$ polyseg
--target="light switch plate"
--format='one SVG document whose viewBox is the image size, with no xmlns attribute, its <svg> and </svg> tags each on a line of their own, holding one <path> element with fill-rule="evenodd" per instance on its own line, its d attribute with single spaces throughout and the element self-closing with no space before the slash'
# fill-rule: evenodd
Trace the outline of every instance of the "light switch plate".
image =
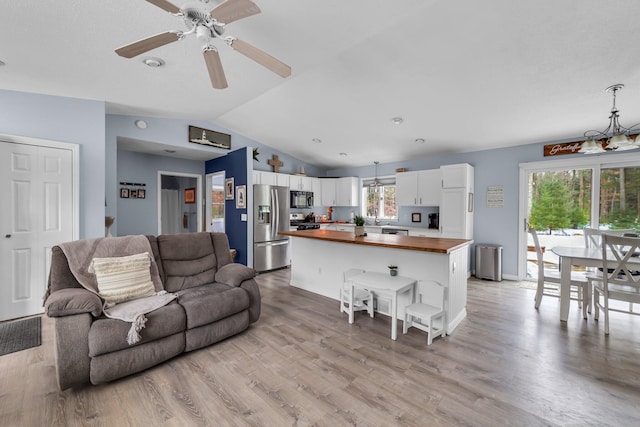
<svg viewBox="0 0 640 427">
<path fill-rule="evenodd" d="M 246 222 L 247 220 L 247 215 L 248 214 L 244 213 L 242 214 L 241 215 L 241 221 Z"/>
</svg>

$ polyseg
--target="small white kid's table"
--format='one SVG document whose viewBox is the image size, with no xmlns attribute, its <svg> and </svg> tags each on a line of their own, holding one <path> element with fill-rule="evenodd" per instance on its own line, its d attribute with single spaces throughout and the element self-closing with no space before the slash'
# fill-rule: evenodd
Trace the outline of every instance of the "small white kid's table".
<svg viewBox="0 0 640 427">
<path fill-rule="evenodd" d="M 350 280 L 352 296 L 355 288 L 359 288 L 366 289 L 380 295 L 384 295 L 392 299 L 391 310 L 391 340 L 397 340 L 397 302 L 398 296 L 406 292 L 411 292 L 411 303 L 415 302 L 416 286 L 417 280 L 412 278 L 400 276 L 392 276 L 388 273 L 372 272 L 367 272 L 354 276 Z M 352 310 L 348 318 L 351 325 L 354 321 L 354 314 Z"/>
</svg>

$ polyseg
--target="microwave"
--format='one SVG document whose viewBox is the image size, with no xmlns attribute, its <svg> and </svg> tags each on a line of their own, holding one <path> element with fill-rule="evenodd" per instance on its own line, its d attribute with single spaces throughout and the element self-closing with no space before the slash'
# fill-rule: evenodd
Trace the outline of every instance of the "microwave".
<svg viewBox="0 0 640 427">
<path fill-rule="evenodd" d="M 313 192 L 299 191 L 290 191 L 290 208 L 297 208 L 301 209 L 313 207 L 314 203 L 313 196 Z"/>
</svg>

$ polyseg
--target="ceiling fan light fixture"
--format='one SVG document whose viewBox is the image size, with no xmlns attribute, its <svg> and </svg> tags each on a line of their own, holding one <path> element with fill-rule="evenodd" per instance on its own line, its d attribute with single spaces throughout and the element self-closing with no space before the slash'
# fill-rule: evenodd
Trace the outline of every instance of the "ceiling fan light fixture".
<svg viewBox="0 0 640 427">
<path fill-rule="evenodd" d="M 206 26 L 204 25 L 197 25 L 196 32 L 196 37 L 199 41 L 203 43 L 207 43 L 211 40 L 212 36 L 211 30 Z"/>
</svg>

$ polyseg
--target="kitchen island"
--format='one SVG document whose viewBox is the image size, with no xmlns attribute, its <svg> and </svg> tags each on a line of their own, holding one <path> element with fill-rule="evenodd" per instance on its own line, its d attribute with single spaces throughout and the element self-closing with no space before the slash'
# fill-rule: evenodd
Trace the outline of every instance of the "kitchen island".
<svg viewBox="0 0 640 427">
<path fill-rule="evenodd" d="M 451 333 L 466 316 L 466 295 L 469 246 L 474 241 L 468 240 L 404 236 L 398 235 L 373 234 L 356 238 L 352 232 L 321 230 L 305 230 L 279 233 L 291 237 L 291 285 L 331 298 L 339 300 L 343 277 L 343 272 L 351 268 L 358 268 L 373 272 L 388 272 L 387 265 L 396 265 L 400 275 L 415 278 L 418 282 L 417 294 L 422 294 L 423 301 L 429 301 L 430 296 L 428 281 L 433 279 L 446 287 L 445 310 L 447 314 L 447 333 Z M 390 315 L 390 301 L 378 298 L 376 302 L 376 311 Z M 404 299 L 398 301 L 398 318 L 403 319 L 405 306 L 411 303 L 409 297 L 405 295 Z"/>
</svg>

